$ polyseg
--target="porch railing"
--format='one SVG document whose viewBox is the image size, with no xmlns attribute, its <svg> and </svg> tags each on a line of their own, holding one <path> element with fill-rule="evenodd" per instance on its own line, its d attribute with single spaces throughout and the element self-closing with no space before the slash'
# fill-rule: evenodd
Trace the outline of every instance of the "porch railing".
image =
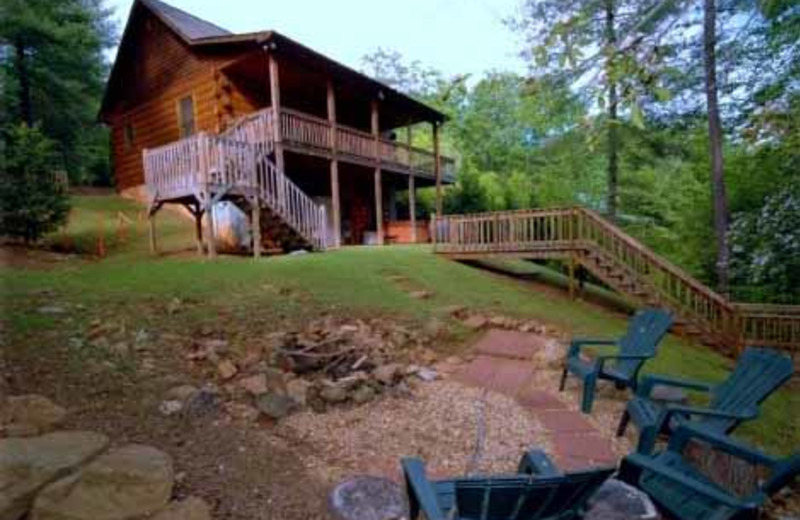
<svg viewBox="0 0 800 520">
<path fill-rule="evenodd" d="M 336 152 L 360 159 L 379 160 L 389 167 L 409 171 L 430 177 L 435 176 L 435 155 L 429 151 L 382 138 L 378 139 L 376 152 L 376 140 L 374 135 L 354 128 L 336 125 Z M 294 110 L 283 108 L 281 112 L 281 131 L 282 139 L 290 143 L 330 152 L 332 126 L 328 120 Z M 451 180 L 455 173 L 455 163 L 450 157 L 440 157 L 443 178 Z"/>
<path fill-rule="evenodd" d="M 207 203 L 215 197 L 231 193 L 248 196 L 256 196 L 286 223 L 302 236 L 316 249 L 324 249 L 327 244 L 325 207 L 317 204 L 276 167 L 268 155 L 273 149 L 272 118 L 270 112 L 261 112 L 239 121 L 226 131 L 218 135 L 211 135 L 204 132 L 158 148 L 145 150 L 143 155 L 146 184 L 154 200 L 173 200 L 193 197 Z"/>
</svg>

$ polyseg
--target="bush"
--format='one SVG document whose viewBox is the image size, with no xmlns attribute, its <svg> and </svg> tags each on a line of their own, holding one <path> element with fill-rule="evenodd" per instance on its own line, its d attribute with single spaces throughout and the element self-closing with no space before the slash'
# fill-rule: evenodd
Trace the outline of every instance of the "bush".
<svg viewBox="0 0 800 520">
<path fill-rule="evenodd" d="M 36 127 L 30 128 L 25 125 L 19 125 L 6 132 L 0 145 L 0 235 L 21 239 L 28 243 L 35 241 L 65 223 L 70 209 L 68 196 L 62 186 L 57 183 L 54 172 L 59 169 L 59 158 L 55 151 L 54 142 L 43 135 Z"/>
</svg>

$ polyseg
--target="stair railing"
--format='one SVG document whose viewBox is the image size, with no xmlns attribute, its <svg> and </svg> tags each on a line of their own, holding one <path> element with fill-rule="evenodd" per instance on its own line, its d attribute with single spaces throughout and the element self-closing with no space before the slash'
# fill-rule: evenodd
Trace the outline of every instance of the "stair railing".
<svg viewBox="0 0 800 520">
<path fill-rule="evenodd" d="M 431 224 L 435 252 L 445 254 L 475 255 L 507 253 L 512 254 L 534 253 L 539 257 L 561 258 L 574 255 L 585 262 L 590 254 L 622 271 L 666 307 L 694 323 L 704 331 L 731 345 L 749 344 L 778 346 L 790 350 L 800 350 L 800 306 L 753 305 L 732 303 L 650 249 L 593 211 L 579 207 L 507 211 L 459 215 L 433 216 Z"/>
</svg>

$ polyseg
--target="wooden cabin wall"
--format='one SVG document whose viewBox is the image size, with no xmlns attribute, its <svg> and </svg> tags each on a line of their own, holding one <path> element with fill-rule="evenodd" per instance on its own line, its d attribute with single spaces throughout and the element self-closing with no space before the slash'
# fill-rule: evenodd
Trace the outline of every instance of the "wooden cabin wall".
<svg viewBox="0 0 800 520">
<path fill-rule="evenodd" d="M 196 131 L 216 131 L 221 117 L 218 101 L 220 91 L 215 70 L 227 61 L 224 57 L 201 57 L 191 52 L 189 47 L 148 11 L 132 29 L 130 45 L 120 51 L 123 66 L 121 87 L 118 99 L 123 100 L 110 117 L 111 129 L 111 149 L 117 185 L 119 191 L 144 184 L 142 149 L 163 145 L 179 139 L 178 101 L 188 95 L 193 96 L 194 102 Z M 132 146 L 125 146 L 125 125 L 133 124 L 134 137 Z"/>
</svg>

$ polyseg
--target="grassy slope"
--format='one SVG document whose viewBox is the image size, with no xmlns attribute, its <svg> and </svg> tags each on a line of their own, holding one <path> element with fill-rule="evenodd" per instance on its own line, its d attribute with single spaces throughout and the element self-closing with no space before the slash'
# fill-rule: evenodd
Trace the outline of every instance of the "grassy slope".
<svg viewBox="0 0 800 520">
<path fill-rule="evenodd" d="M 447 305 L 460 304 L 498 314 L 536 318 L 575 335 L 614 336 L 625 327 L 624 317 L 581 301 L 572 301 L 549 290 L 543 291 L 434 256 L 426 247 L 348 248 L 330 253 L 272 257 L 257 262 L 245 257 L 223 256 L 213 263 L 187 253 L 152 258 L 148 254 L 146 226 L 135 217 L 142 208 L 116 197 L 75 197 L 75 209 L 67 232 L 77 247 L 94 252 L 101 220 L 105 220 L 106 246 L 110 255 L 102 261 L 72 262 L 52 270 L 25 270 L 2 268 L 0 275 L 7 301 L 16 303 L 4 312 L 18 332 L 53 326 L 48 318 L 33 314 L 31 295 L 44 288 L 56 289 L 59 301 L 74 305 L 124 310 L 135 317 L 137 308 L 161 307 L 174 298 L 201 303 L 182 318 L 182 326 L 232 318 L 269 320 L 269 316 L 305 316 L 324 310 L 363 315 L 388 313 L 421 324 Z M 761 419 L 741 428 L 742 435 L 782 453 L 800 445 L 800 430 L 792 417 L 800 407 L 800 392 L 783 390 L 766 402 Z M 731 362 L 708 349 L 671 336 L 663 344 L 658 358 L 649 364 L 646 370 L 714 381 L 723 378 Z M 159 216 L 159 242 L 164 251 L 192 250 L 191 222 L 163 211 Z M 124 244 L 119 242 L 115 232 L 115 218 L 119 210 L 135 221 Z M 393 276 L 406 277 L 410 286 L 434 292 L 430 299 L 421 300 L 410 297 L 407 289 L 388 279 Z M 456 337 L 468 333 L 451 322 Z M 299 296 L 290 298 L 280 297 L 281 291 Z M 57 236 L 50 239 L 57 242 L 64 238 Z"/>
</svg>

